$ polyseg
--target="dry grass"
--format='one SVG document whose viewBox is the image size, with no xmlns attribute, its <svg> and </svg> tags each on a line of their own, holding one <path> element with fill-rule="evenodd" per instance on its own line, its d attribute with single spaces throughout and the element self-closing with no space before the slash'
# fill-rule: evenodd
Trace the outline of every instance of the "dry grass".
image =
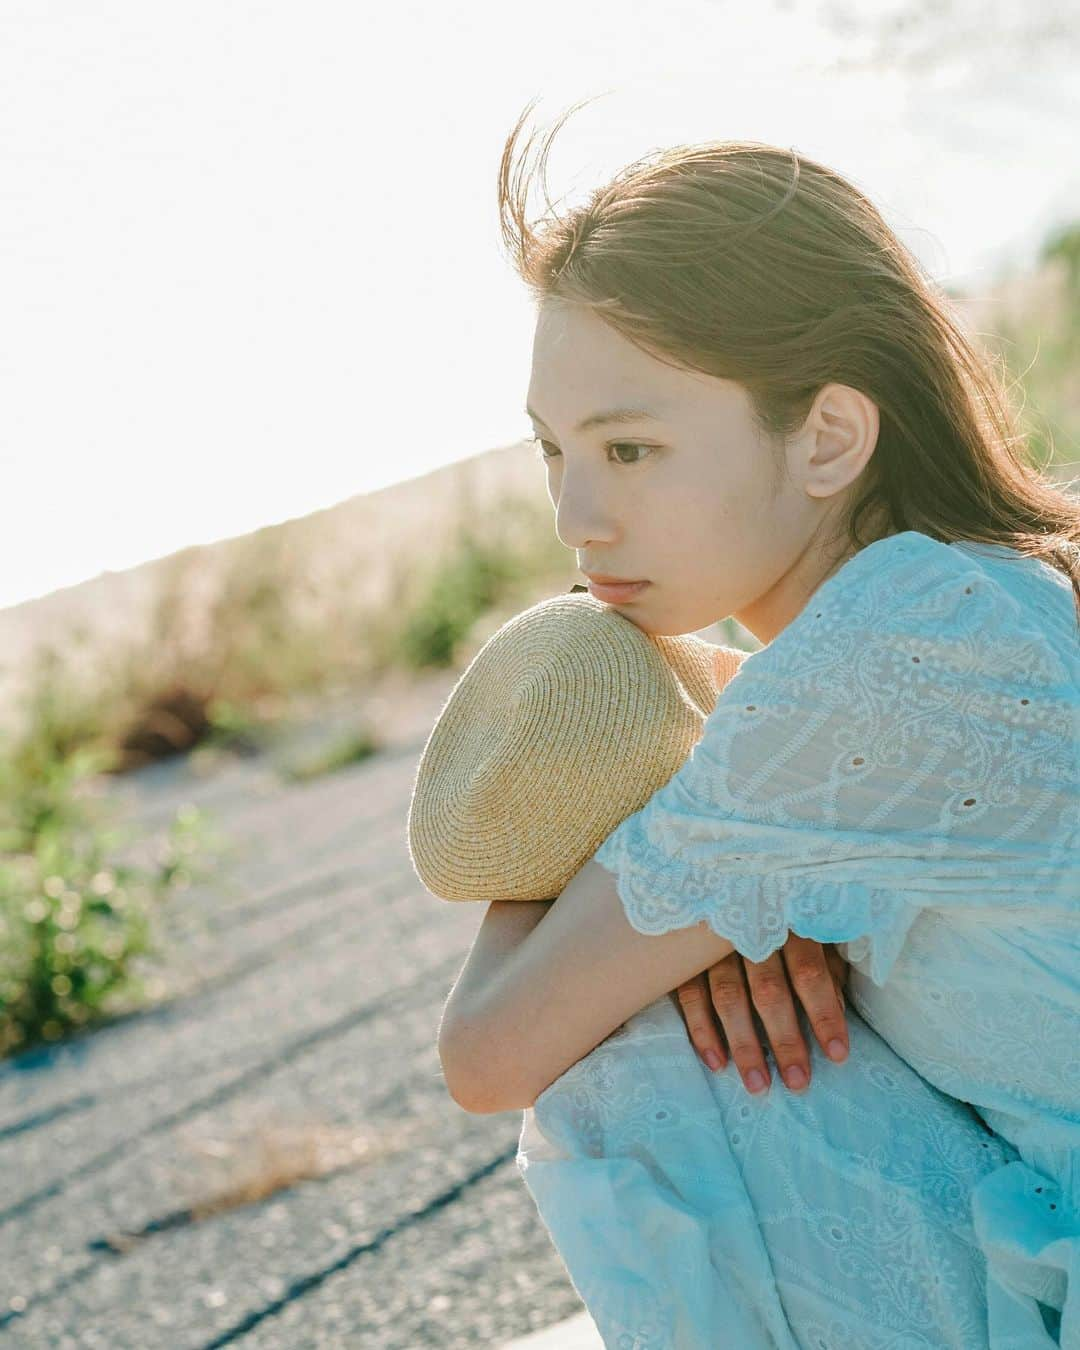
<svg viewBox="0 0 1080 1350">
<path fill-rule="evenodd" d="M 264 1120 L 231 1135 L 226 1130 L 181 1137 L 181 1147 L 197 1161 L 194 1176 L 190 1163 L 174 1174 L 174 1184 L 183 1198 L 179 1209 L 153 1225 L 153 1232 L 196 1223 L 239 1208 L 258 1203 L 303 1182 L 324 1179 L 373 1164 L 415 1146 L 423 1131 L 423 1122 L 411 1118 L 395 1125 L 392 1131 L 330 1124 L 314 1120 L 286 1121 Z M 117 1253 L 128 1252 L 151 1235 L 147 1232 L 114 1231 L 99 1239 L 100 1246 Z"/>
<path fill-rule="evenodd" d="M 0 611 L 0 731 L 17 732 L 35 677 L 35 661 L 56 650 L 71 683 L 91 689 L 122 686 L 143 695 L 184 659 L 186 680 L 221 670 L 221 628 L 232 628 L 234 641 L 257 659 L 262 642 L 274 643 L 274 632 L 256 632 L 257 620 L 271 618 L 276 587 L 295 619 L 295 661 L 311 673 L 314 642 L 301 643 L 304 633 L 321 634 L 331 645 L 322 655 L 353 663 L 359 673 L 377 649 L 395 614 L 415 590 L 415 575 L 444 549 L 461 520 L 498 521 L 506 500 L 521 500 L 540 517 L 550 513 L 542 475 L 524 445 L 518 443 L 488 451 L 422 476 L 244 536 L 184 550 L 121 572 L 109 573 Z M 564 550 L 567 573 L 573 573 L 573 558 Z M 278 640 L 279 660 L 289 657 Z M 266 691 L 265 704 L 273 702 L 274 691 Z"/>
<path fill-rule="evenodd" d="M 191 1193 L 186 1205 L 195 1222 L 231 1209 L 256 1203 L 306 1180 L 325 1178 L 345 1171 L 368 1166 L 414 1145 L 422 1122 L 408 1119 L 395 1126 L 393 1133 L 356 1126 L 342 1126 L 311 1120 L 296 1122 L 262 1121 L 234 1136 L 207 1135 L 186 1144 L 189 1153 L 201 1159 L 208 1173 L 187 1184 Z"/>
</svg>

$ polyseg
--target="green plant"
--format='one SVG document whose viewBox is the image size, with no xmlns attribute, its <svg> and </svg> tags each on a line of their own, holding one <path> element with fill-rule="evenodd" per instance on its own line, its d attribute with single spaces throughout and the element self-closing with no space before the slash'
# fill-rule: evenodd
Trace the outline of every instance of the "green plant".
<svg viewBox="0 0 1080 1350">
<path fill-rule="evenodd" d="M 200 876 L 199 850 L 223 842 L 207 834 L 205 816 L 192 806 L 180 809 L 158 854 L 157 871 L 115 860 L 126 831 L 103 828 L 99 814 L 78 788 L 110 763 L 111 750 L 86 747 L 67 757 L 41 761 L 34 757 L 40 747 L 24 745 L 0 758 L 0 1056 L 59 1038 L 154 997 L 154 977 L 146 978 L 139 959 L 152 961 L 163 953 L 157 921 L 162 905 L 173 889 L 182 889 Z"/>
<path fill-rule="evenodd" d="M 222 698 L 215 698 L 210 701 L 207 711 L 209 727 L 206 743 L 218 748 L 252 754 L 267 742 L 266 719 L 252 708 L 241 703 Z"/>
<path fill-rule="evenodd" d="M 416 668 L 448 666 L 452 664 L 457 647 L 478 617 L 495 602 L 508 583 L 522 578 L 522 566 L 514 556 L 480 541 L 466 530 L 459 530 L 455 546 L 444 563 L 429 574 L 425 590 L 406 619 L 398 637 L 398 653 L 404 664 Z"/>
<path fill-rule="evenodd" d="M 379 744 L 375 736 L 366 728 L 356 728 L 319 753 L 298 761 L 282 763 L 278 770 L 281 777 L 289 782 L 302 782 L 316 778 L 363 761 L 377 752 Z"/>
<path fill-rule="evenodd" d="M 28 783 L 57 761 L 66 760 L 77 752 L 98 745 L 108 700 L 101 687 L 94 689 L 89 681 L 76 679 L 70 657 L 61 647 L 45 646 L 34 653 L 27 694 L 22 701 L 23 736 L 13 753 L 21 767 L 20 778 Z M 9 771 L 17 767 L 9 763 Z"/>
</svg>

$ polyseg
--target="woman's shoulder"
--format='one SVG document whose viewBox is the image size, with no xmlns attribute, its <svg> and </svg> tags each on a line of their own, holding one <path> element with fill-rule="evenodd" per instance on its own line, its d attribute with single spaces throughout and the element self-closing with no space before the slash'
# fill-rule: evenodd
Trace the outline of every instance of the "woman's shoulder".
<svg viewBox="0 0 1080 1350">
<path fill-rule="evenodd" d="M 954 557 L 966 559 L 1005 595 L 1013 601 L 1017 611 L 1028 623 L 1040 626 L 1049 639 L 1060 642 L 1068 655 L 1080 656 L 1078 624 L 1072 581 L 1064 572 L 1042 559 L 1027 556 L 1008 546 L 971 541 L 959 541 L 946 546 Z"/>
<path fill-rule="evenodd" d="M 879 599 L 892 597 L 884 612 L 895 613 L 904 607 L 918 607 L 919 601 L 948 587 L 955 597 L 974 595 L 977 590 L 1020 618 L 1032 604 L 1042 610 L 1048 607 L 1056 617 L 1074 615 L 1072 583 L 1061 571 L 1040 559 L 1027 556 L 1010 546 L 967 540 L 945 542 L 917 530 L 905 530 L 880 538 L 862 548 L 810 597 L 806 610 L 826 599 L 832 605 L 843 596 L 846 610 L 860 593 Z M 951 586 L 956 580 L 965 582 L 961 589 Z M 969 601 L 966 608 L 979 605 Z"/>
<path fill-rule="evenodd" d="M 1073 599 L 1035 571 L 1045 564 L 1016 555 L 1026 567 L 908 530 L 870 543 L 821 585 L 801 612 L 768 644 L 745 658 L 737 674 L 722 691 L 706 724 L 699 756 L 719 763 L 761 766 L 763 772 L 796 756 L 806 782 L 841 769 L 877 791 L 872 769 L 922 754 L 925 768 L 911 770 L 910 792 L 927 765 L 952 766 L 971 760 L 966 781 L 990 777 L 1006 782 L 1037 765 L 1047 790 L 1060 798 L 1065 819 L 1080 794 L 1080 770 L 1074 749 L 1080 720 L 1080 644 L 1071 632 Z M 1036 582 L 1060 598 L 1060 625 L 1031 603 L 1026 591 Z M 1022 587 L 1000 575 L 1009 565 L 1025 575 Z"/>
<path fill-rule="evenodd" d="M 983 676 L 997 684 L 1010 678 L 1075 692 L 1080 661 L 1072 587 L 1068 578 L 1048 564 L 1004 546 L 965 541 L 948 543 L 912 529 L 878 539 L 861 549 L 815 591 L 799 614 L 766 646 L 743 661 L 743 672 L 749 676 L 775 671 L 805 670 L 809 678 L 830 666 L 876 662 L 882 671 L 921 666 L 918 675 L 972 680 Z"/>
</svg>

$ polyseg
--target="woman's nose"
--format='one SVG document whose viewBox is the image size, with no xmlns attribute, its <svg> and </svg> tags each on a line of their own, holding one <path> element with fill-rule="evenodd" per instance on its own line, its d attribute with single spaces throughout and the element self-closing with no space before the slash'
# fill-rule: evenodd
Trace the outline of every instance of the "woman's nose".
<svg viewBox="0 0 1080 1350">
<path fill-rule="evenodd" d="M 581 554 L 588 554 L 595 543 L 610 543 L 613 538 L 613 525 L 603 520 L 595 505 L 580 502 L 569 502 L 564 490 L 556 506 L 556 534 L 564 546 Z"/>
</svg>

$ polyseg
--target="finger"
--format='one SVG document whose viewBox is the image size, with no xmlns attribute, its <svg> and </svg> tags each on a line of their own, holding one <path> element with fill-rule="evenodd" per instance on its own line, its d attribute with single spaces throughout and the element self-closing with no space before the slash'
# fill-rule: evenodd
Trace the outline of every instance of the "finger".
<svg viewBox="0 0 1080 1350">
<path fill-rule="evenodd" d="M 838 1000 L 842 1011 L 846 1009 L 847 1004 L 846 985 L 851 966 L 830 948 L 826 948 L 828 962 Z"/>
<path fill-rule="evenodd" d="M 720 1021 L 729 1049 L 747 1090 L 753 1093 L 767 1091 L 771 1077 L 754 1022 L 750 999 L 742 972 L 742 957 L 733 951 L 729 956 L 714 964 L 707 973 L 712 1005 Z"/>
<path fill-rule="evenodd" d="M 764 1026 L 783 1081 L 790 1091 L 804 1092 L 809 1085 L 811 1074 L 809 1050 L 798 1022 L 794 997 L 790 988 L 781 952 L 777 950 L 760 963 L 745 960 L 746 973 L 752 999 Z M 828 977 L 822 956 L 822 969 Z"/>
<path fill-rule="evenodd" d="M 850 971 L 850 965 L 841 955 L 834 944 L 825 944 L 824 948 L 827 962 L 835 983 L 842 988 L 848 978 Z"/>
<path fill-rule="evenodd" d="M 677 993 L 680 1007 L 692 1044 L 709 1068 L 715 1071 L 726 1066 L 728 1059 L 716 1026 L 709 996 L 709 988 L 705 972 L 678 986 Z"/>
<path fill-rule="evenodd" d="M 842 1062 L 849 1054 L 849 1037 L 842 1004 L 822 946 L 814 941 L 790 934 L 788 941 L 781 950 L 792 985 L 808 1017 L 821 1048 L 831 1060 Z"/>
</svg>

